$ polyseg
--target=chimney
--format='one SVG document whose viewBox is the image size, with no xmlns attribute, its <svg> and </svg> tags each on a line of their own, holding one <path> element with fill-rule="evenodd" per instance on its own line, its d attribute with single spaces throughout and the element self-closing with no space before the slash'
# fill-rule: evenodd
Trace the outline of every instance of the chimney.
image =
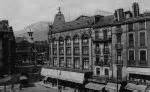
<svg viewBox="0 0 150 92">
<path fill-rule="evenodd" d="M 121 21 L 125 19 L 125 14 L 123 9 L 121 8 L 116 10 L 115 9 L 115 14 L 114 14 L 116 22 L 117 21 Z"/>
<path fill-rule="evenodd" d="M 140 13 L 139 12 L 139 4 L 136 2 L 134 2 L 132 6 L 133 16 L 134 17 L 138 17 Z"/>
</svg>

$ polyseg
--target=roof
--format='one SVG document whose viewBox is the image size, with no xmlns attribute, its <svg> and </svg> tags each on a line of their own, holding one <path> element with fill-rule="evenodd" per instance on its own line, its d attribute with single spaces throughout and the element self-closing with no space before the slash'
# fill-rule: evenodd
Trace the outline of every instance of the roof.
<svg viewBox="0 0 150 92">
<path fill-rule="evenodd" d="M 32 40 L 25 37 L 16 37 L 15 40 L 16 38 L 16 43 L 24 42 L 25 41 L 31 43 L 32 43 Z"/>
<path fill-rule="evenodd" d="M 90 27 L 93 22 L 94 24 L 94 18 L 93 17 L 83 16 L 83 15 L 74 20 L 69 22 L 66 22 L 61 25 L 57 25 L 53 26 L 53 30 L 52 28 L 53 33 L 55 33 L 67 31 L 76 29 L 80 29 Z"/>
</svg>

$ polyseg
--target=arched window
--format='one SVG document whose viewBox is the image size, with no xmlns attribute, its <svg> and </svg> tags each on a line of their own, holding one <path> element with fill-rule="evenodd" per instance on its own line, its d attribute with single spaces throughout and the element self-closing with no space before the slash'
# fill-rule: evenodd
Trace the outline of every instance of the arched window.
<svg viewBox="0 0 150 92">
<path fill-rule="evenodd" d="M 75 44 L 79 44 L 79 36 L 77 35 L 76 34 L 73 38 L 73 43 Z"/>
<path fill-rule="evenodd" d="M 89 38 L 88 40 L 88 35 L 86 34 L 85 33 L 82 37 L 82 44 L 88 44 L 89 40 L 88 42 Z"/>
<path fill-rule="evenodd" d="M 66 45 L 71 45 L 71 37 L 67 36 L 66 39 Z"/>
<path fill-rule="evenodd" d="M 63 37 L 59 37 L 59 45 L 62 46 L 64 45 L 64 41 Z"/>
</svg>

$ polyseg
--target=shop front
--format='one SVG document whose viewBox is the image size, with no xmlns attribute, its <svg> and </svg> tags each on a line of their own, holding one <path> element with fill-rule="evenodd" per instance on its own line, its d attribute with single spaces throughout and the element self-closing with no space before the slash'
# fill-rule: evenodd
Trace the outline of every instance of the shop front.
<svg viewBox="0 0 150 92">
<path fill-rule="evenodd" d="M 68 92 L 86 92 L 85 89 L 84 85 L 85 86 L 86 77 L 88 74 L 89 73 L 84 73 L 76 72 L 68 71 L 60 70 L 52 69 L 42 68 L 41 73 L 41 75 L 47 77 L 48 80 L 46 81 L 54 87 L 60 88 L 62 90 L 67 90 L 68 88 Z"/>
</svg>

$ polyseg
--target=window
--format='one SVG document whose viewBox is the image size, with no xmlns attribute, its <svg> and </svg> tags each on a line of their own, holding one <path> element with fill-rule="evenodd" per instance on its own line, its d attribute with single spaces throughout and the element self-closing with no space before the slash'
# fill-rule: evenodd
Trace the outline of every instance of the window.
<svg viewBox="0 0 150 92">
<path fill-rule="evenodd" d="M 108 55 L 104 55 L 104 65 L 108 65 L 109 56 Z"/>
<path fill-rule="evenodd" d="M 67 47 L 66 50 L 66 55 L 71 55 L 71 47 Z"/>
<path fill-rule="evenodd" d="M 74 59 L 74 68 L 76 69 L 80 68 L 80 59 L 81 58 L 77 57 L 75 58 Z"/>
<path fill-rule="evenodd" d="M 146 61 L 146 50 L 140 50 L 140 61 L 141 63 L 145 61 Z"/>
<path fill-rule="evenodd" d="M 128 31 L 130 31 L 128 32 L 133 31 L 133 23 L 129 23 L 131 24 L 128 24 Z"/>
<path fill-rule="evenodd" d="M 139 24 L 139 28 L 140 30 L 144 30 L 145 28 L 145 22 L 140 22 Z"/>
<path fill-rule="evenodd" d="M 62 46 L 64 45 L 64 41 L 62 37 L 60 37 L 59 40 L 59 45 Z"/>
<path fill-rule="evenodd" d="M 87 46 L 83 46 L 82 49 L 82 54 L 84 55 L 88 55 L 89 53 L 89 47 Z"/>
<path fill-rule="evenodd" d="M 145 32 L 140 32 L 140 46 L 142 47 L 146 45 L 145 42 Z"/>
<path fill-rule="evenodd" d="M 79 55 L 80 53 L 79 47 L 74 47 L 74 55 Z"/>
<path fill-rule="evenodd" d="M 96 75 L 100 75 L 100 68 L 96 68 Z"/>
<path fill-rule="evenodd" d="M 130 61 L 131 61 L 135 59 L 134 50 L 129 50 L 129 58 L 128 56 L 129 60 Z"/>
<path fill-rule="evenodd" d="M 99 65 L 100 57 L 99 59 L 99 55 L 98 57 L 97 55 L 95 65 Z"/>
<path fill-rule="evenodd" d="M 72 65 L 71 61 L 71 58 L 66 58 L 66 66 L 67 68 L 71 68 L 71 63 Z"/>
<path fill-rule="evenodd" d="M 75 44 L 79 44 L 79 37 L 77 36 L 75 36 L 73 40 L 74 45 Z"/>
<path fill-rule="evenodd" d="M 109 76 L 109 70 L 107 69 L 105 69 L 105 75 L 108 76 Z"/>
<path fill-rule="evenodd" d="M 53 55 L 57 55 L 57 48 L 53 48 Z"/>
<path fill-rule="evenodd" d="M 134 47 L 134 35 L 130 33 L 129 36 L 129 47 Z"/>
<path fill-rule="evenodd" d="M 66 39 L 66 45 L 71 45 L 71 39 L 72 38 L 68 37 Z"/>
<path fill-rule="evenodd" d="M 88 44 L 88 38 L 83 38 L 82 40 L 82 44 Z"/>
<path fill-rule="evenodd" d="M 60 48 L 59 49 L 59 53 L 60 55 L 64 55 L 64 48 L 62 47 Z"/>
<path fill-rule="evenodd" d="M 83 69 L 89 69 L 89 58 L 83 58 Z"/>
<path fill-rule="evenodd" d="M 59 62 L 59 66 L 62 67 L 64 67 L 64 58 L 60 58 Z"/>
<path fill-rule="evenodd" d="M 57 46 L 57 41 L 54 40 L 53 42 L 53 46 Z"/>
<path fill-rule="evenodd" d="M 57 64 L 57 58 L 53 58 L 53 66 L 55 66 L 56 68 Z"/>
<path fill-rule="evenodd" d="M 95 31 L 95 38 L 98 39 L 99 37 L 99 32 L 97 31 Z"/>
</svg>

